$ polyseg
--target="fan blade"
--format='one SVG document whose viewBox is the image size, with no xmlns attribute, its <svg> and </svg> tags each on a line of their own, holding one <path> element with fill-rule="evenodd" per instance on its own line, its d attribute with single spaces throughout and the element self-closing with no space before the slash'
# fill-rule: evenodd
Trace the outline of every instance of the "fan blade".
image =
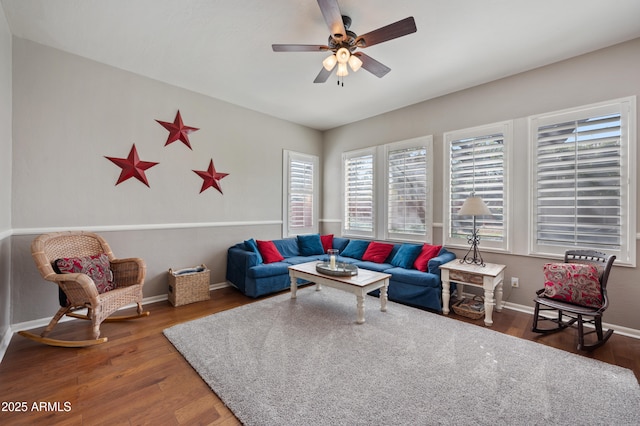
<svg viewBox="0 0 640 426">
<path fill-rule="evenodd" d="M 363 68 L 378 77 L 381 78 L 387 74 L 391 69 L 383 64 L 374 59 L 367 55 L 361 52 L 356 52 L 354 55 L 359 58 L 362 62 L 362 68 Z"/>
<path fill-rule="evenodd" d="M 317 52 L 322 51 L 326 51 L 330 49 L 327 45 L 316 45 L 294 44 L 273 44 L 272 48 L 274 52 L 301 52 L 312 51 Z"/>
<path fill-rule="evenodd" d="M 331 71 L 328 71 L 323 67 L 318 75 L 314 81 L 314 83 L 322 83 L 326 82 L 328 78 L 331 74 Z"/>
<path fill-rule="evenodd" d="M 337 0 L 318 0 L 318 4 L 325 20 L 330 30 L 332 37 L 340 41 L 346 38 L 346 32 Z"/>
<path fill-rule="evenodd" d="M 414 18 L 412 16 L 380 28 L 358 37 L 355 44 L 359 47 L 367 47 L 387 41 L 413 33 L 417 31 Z"/>
</svg>

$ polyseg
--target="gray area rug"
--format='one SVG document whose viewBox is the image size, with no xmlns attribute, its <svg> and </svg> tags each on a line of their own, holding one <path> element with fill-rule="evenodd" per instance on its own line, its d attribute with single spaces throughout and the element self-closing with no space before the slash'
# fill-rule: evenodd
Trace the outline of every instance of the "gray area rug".
<svg viewBox="0 0 640 426">
<path fill-rule="evenodd" d="M 299 289 L 296 301 L 285 294 L 175 326 L 164 331 L 165 335 L 238 418 L 246 425 L 547 425 L 638 425 L 640 421 L 640 387 L 632 371 L 431 313 L 390 302 L 386 313 L 379 311 L 379 299 L 367 296 L 364 325 L 356 324 L 356 301 L 354 295 L 330 288 L 317 292 L 311 287 Z M 493 321 L 500 321 L 500 313 L 495 313 Z"/>
</svg>

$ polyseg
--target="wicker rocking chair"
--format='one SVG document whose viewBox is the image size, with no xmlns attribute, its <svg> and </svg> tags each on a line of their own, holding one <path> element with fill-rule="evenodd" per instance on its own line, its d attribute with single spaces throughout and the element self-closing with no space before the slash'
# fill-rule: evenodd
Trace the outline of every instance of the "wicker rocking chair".
<svg viewBox="0 0 640 426">
<path fill-rule="evenodd" d="M 44 234 L 34 239 L 31 246 L 32 255 L 40 273 L 45 280 L 57 283 L 61 291 L 61 307 L 40 336 L 26 331 L 20 331 L 19 334 L 35 341 L 54 346 L 69 347 L 81 347 L 94 345 L 106 342 L 106 337 L 100 338 L 100 326 L 103 321 L 118 321 L 148 316 L 150 312 L 142 312 L 142 292 L 146 271 L 146 266 L 143 260 L 138 258 L 116 259 L 107 242 L 97 234 L 81 231 L 64 232 Z M 90 259 L 99 258 L 107 262 L 106 268 L 110 278 L 110 290 L 100 293 L 93 279 L 85 272 L 60 273 L 55 269 L 58 259 Z M 91 320 L 93 328 L 93 340 L 60 340 L 46 337 L 64 315 L 82 319 Z M 126 316 L 109 316 L 119 309 L 131 303 L 137 303 L 137 314 Z M 72 311 L 87 308 L 87 315 L 75 313 Z"/>
<path fill-rule="evenodd" d="M 578 333 L 578 350 L 591 351 L 603 345 L 610 338 L 614 330 L 603 331 L 602 316 L 609 304 L 606 288 L 610 272 L 616 256 L 590 250 L 570 250 L 565 253 L 564 264 L 585 264 L 595 266 L 598 271 L 598 277 L 601 297 L 601 301 L 598 306 L 567 302 L 549 297 L 545 293 L 545 288 L 541 289 L 536 292 L 534 317 L 531 331 L 544 334 L 553 333 L 576 324 Z M 552 322 L 554 326 L 547 328 L 542 328 L 537 324 L 540 322 Z M 584 332 L 584 323 L 590 324 L 595 328 L 590 331 Z M 585 344 L 585 336 L 595 334 L 596 338 Z M 542 315 L 547 311 L 557 311 L 557 315 L 549 316 Z"/>
</svg>

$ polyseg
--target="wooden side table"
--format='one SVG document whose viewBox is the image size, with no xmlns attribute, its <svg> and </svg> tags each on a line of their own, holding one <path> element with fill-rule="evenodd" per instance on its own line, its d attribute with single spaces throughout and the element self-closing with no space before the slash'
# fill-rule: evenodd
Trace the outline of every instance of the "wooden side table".
<svg viewBox="0 0 640 426">
<path fill-rule="evenodd" d="M 502 307 L 503 285 L 505 265 L 487 263 L 483 266 L 474 264 L 461 263 L 459 259 L 455 259 L 445 264 L 440 266 L 441 271 L 442 289 L 443 312 L 446 316 L 449 312 L 450 290 L 450 282 L 455 281 L 458 287 L 458 294 L 462 297 L 464 286 L 468 285 L 485 289 L 484 290 L 485 325 L 490 326 L 493 324 L 492 316 L 494 305 L 497 312 L 500 312 Z"/>
</svg>

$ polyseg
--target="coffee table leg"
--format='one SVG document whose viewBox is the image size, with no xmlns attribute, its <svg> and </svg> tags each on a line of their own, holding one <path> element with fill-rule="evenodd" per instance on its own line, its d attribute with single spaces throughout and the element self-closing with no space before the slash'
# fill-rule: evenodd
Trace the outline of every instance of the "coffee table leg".
<svg viewBox="0 0 640 426">
<path fill-rule="evenodd" d="M 380 289 L 380 295 L 381 311 L 386 313 L 387 309 L 387 304 L 388 296 L 387 292 L 388 284 L 388 280 L 385 280 L 385 284 Z"/>
<path fill-rule="evenodd" d="M 297 296 L 297 278 L 295 277 L 295 273 L 292 271 L 289 272 L 290 278 L 290 282 L 291 282 L 290 286 L 291 290 L 291 299 L 295 299 Z"/>
<path fill-rule="evenodd" d="M 364 314 L 365 307 L 364 309 L 364 295 L 359 294 L 355 297 L 357 297 L 357 323 L 362 325 L 365 321 Z"/>
</svg>

